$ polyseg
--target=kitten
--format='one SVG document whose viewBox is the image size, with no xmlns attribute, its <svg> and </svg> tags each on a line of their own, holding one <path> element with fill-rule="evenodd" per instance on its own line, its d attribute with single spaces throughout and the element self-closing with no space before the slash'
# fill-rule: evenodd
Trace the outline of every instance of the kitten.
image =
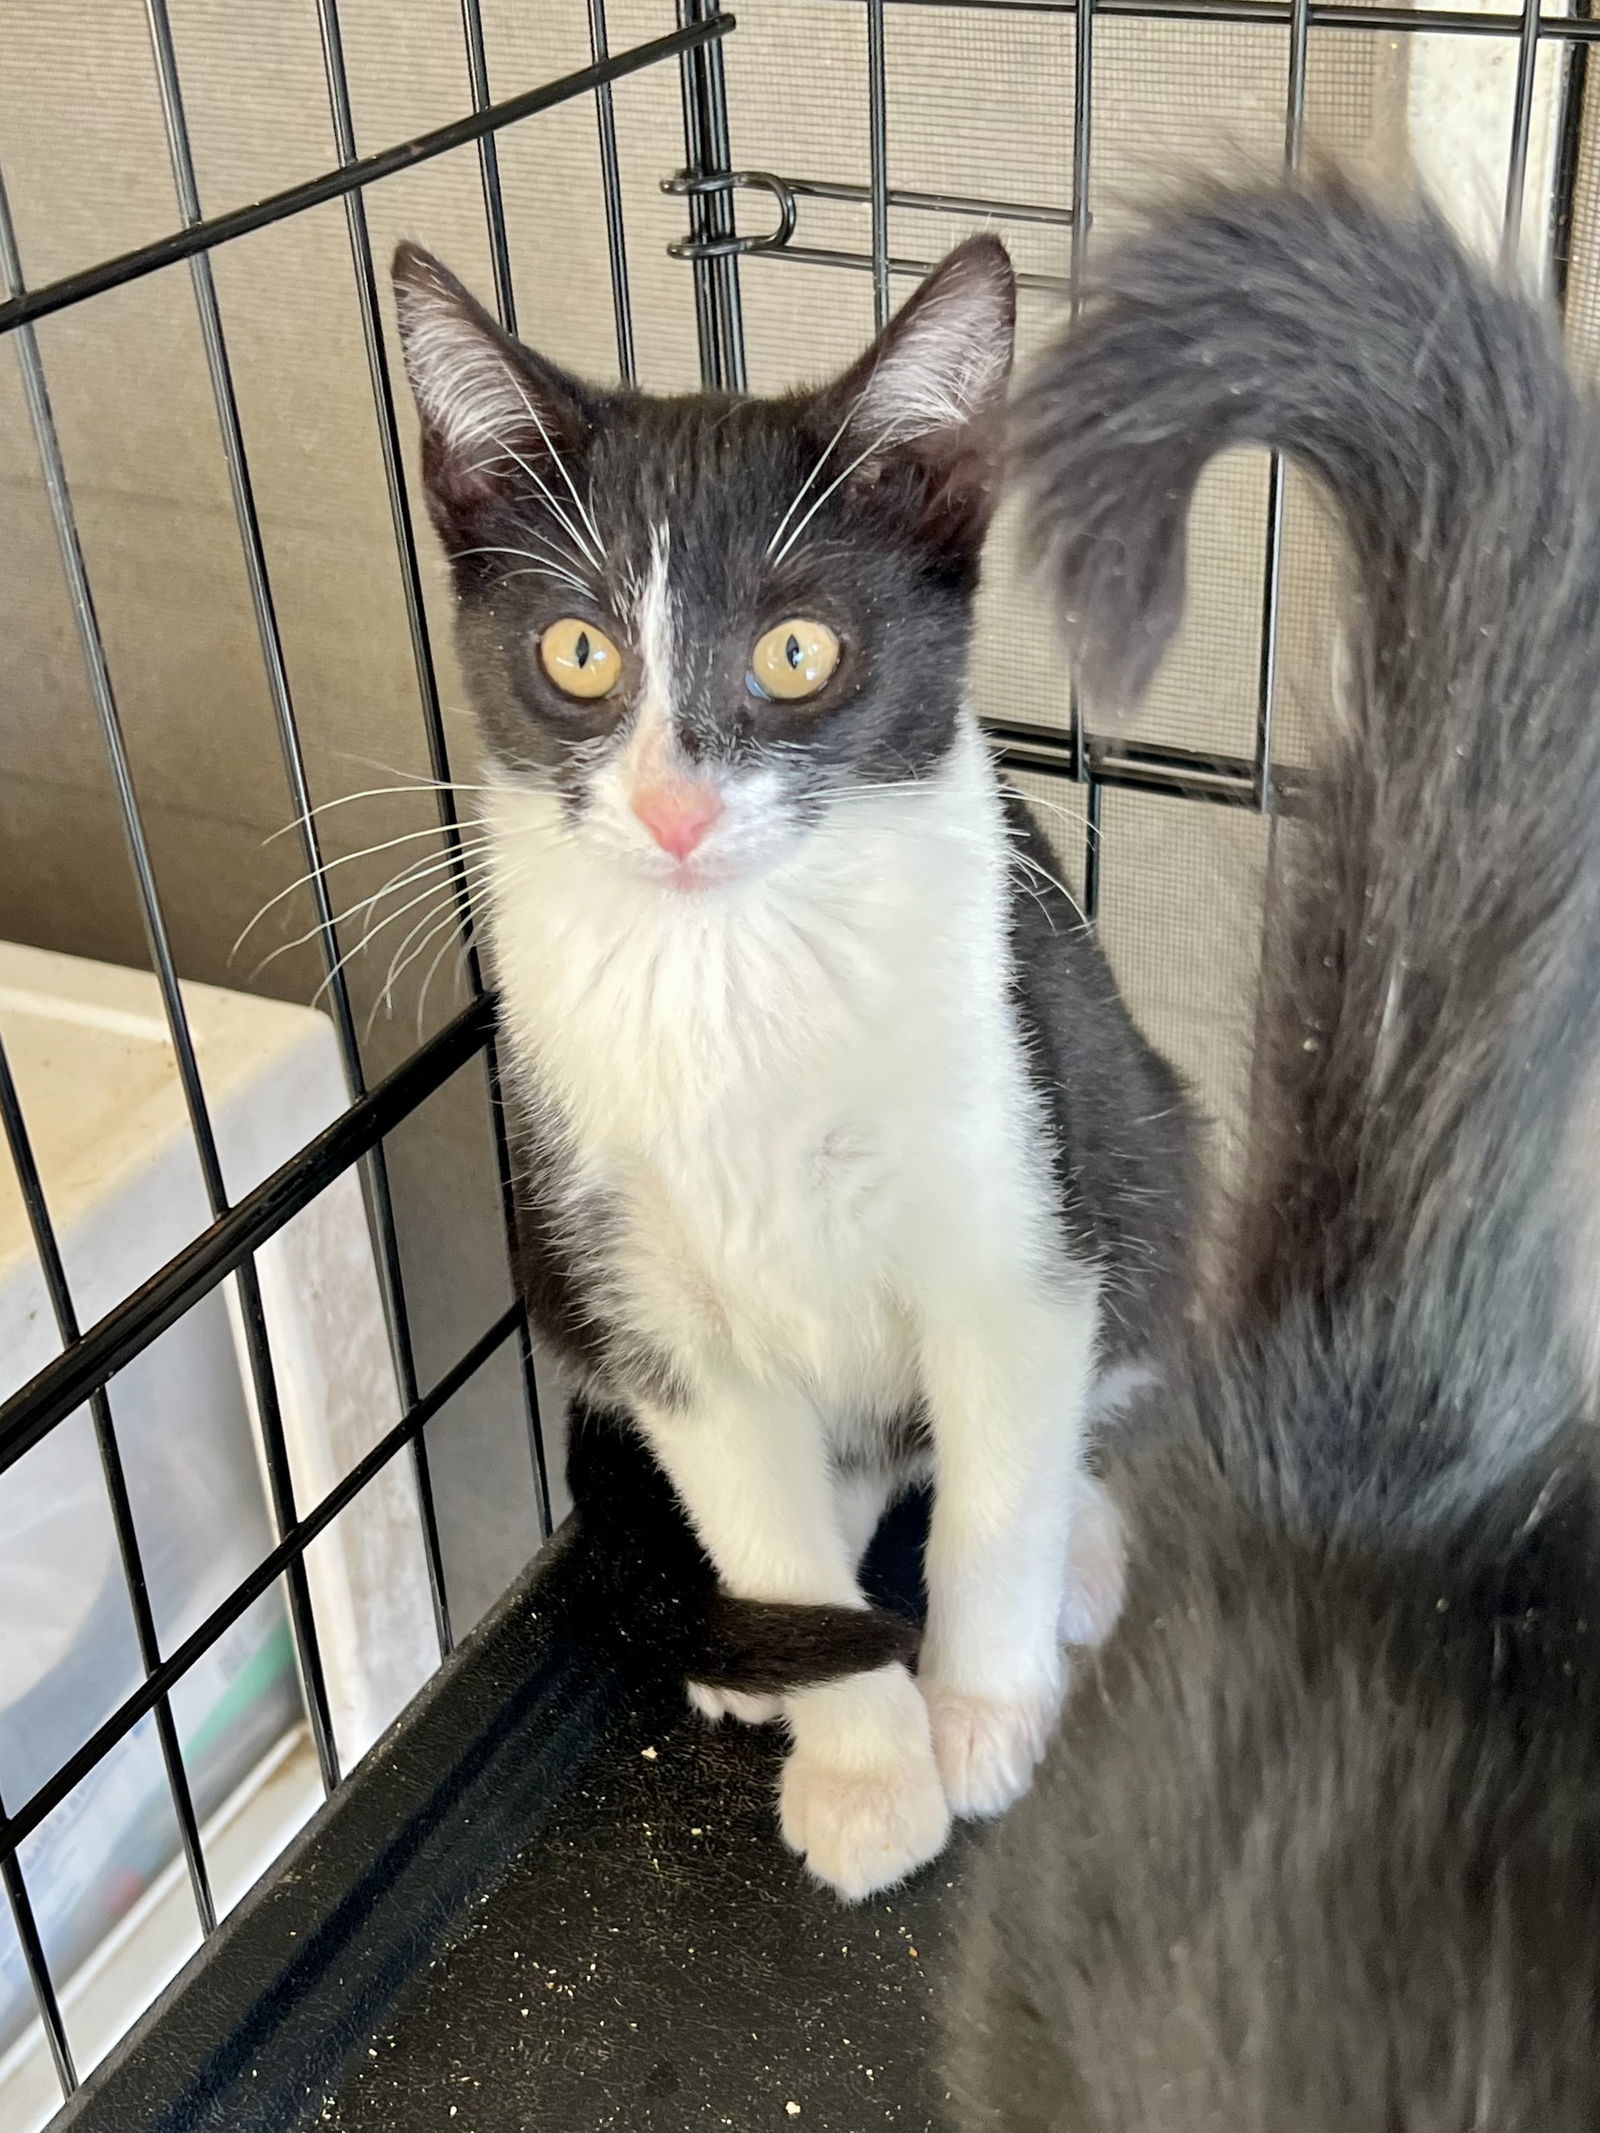
<svg viewBox="0 0 1600 2133">
<path fill-rule="evenodd" d="M 1020 398 L 1019 447 L 1032 523 L 1092 688 L 1136 697 L 1172 634 L 1184 597 L 1184 522 L 1197 477 L 1216 451 L 1245 441 L 1280 447 L 1322 481 L 1349 531 L 1360 585 L 1347 727 L 1311 784 L 1299 880 L 1269 943 L 1265 1121 L 1222 1288 L 1111 1481 L 1128 1506 L 1126 1611 L 1088 1670 L 1034 1790 L 981 1863 L 950 2052 L 957 2124 L 978 2133 L 1591 2133 L 1600 2120 L 1600 1517 L 1591 1411 L 1567 1278 L 1572 1234 L 1567 1134 L 1589 1073 L 1600 1006 L 1600 432 L 1546 321 L 1477 272 L 1432 212 L 1388 216 L 1335 178 L 1302 188 L 1215 194 L 1111 259 L 1099 295 Z"/>
<path fill-rule="evenodd" d="M 780 1798 L 783 1834 L 816 1874 L 852 1898 L 895 1880 L 939 1851 L 955 1814 L 995 1813 L 1026 1786 L 1061 1694 L 1060 1626 L 1102 1605 L 1092 1566 L 1067 1569 L 1095 1376 L 1148 1351 L 1181 1256 L 1189 1126 L 1177 1080 L 1136 1033 L 1020 799 L 1003 787 L 961 692 L 1013 336 L 1014 278 L 999 242 L 979 237 L 948 257 L 861 360 L 829 386 L 772 400 L 661 398 L 582 384 L 505 336 L 442 266 L 408 246 L 396 258 L 398 320 L 419 412 L 428 503 L 453 565 L 461 650 L 488 749 L 489 922 L 525 1187 L 528 1298 L 539 1329 L 595 1405 L 622 1413 L 665 1471 L 735 1610 L 745 1602 L 759 1661 L 692 1692 L 709 1716 L 782 1714 L 792 1737 Z M 927 1628 L 914 1680 L 902 1623 L 864 1613 L 857 1566 L 889 1494 L 927 1465 L 934 1475 Z"/>
</svg>

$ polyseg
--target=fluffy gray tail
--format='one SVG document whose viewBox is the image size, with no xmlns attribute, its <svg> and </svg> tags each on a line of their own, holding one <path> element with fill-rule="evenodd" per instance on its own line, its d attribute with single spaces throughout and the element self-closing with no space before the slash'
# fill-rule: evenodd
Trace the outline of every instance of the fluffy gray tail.
<svg viewBox="0 0 1600 2133">
<path fill-rule="evenodd" d="M 1088 688 L 1131 699 L 1148 683 L 1184 605 L 1185 522 L 1197 478 L 1215 453 L 1244 442 L 1280 448 L 1318 477 L 1339 509 L 1355 554 L 1357 602 L 1350 715 L 1312 790 L 1302 878 L 1272 941 L 1257 1162 L 1232 1271 L 1238 1312 L 1249 1323 L 1291 1305 L 1384 1321 L 1383 1351 L 1426 1378 L 1430 1403 L 1457 1416 L 1478 1453 L 1517 1464 L 1572 1407 L 1564 1311 L 1570 1227 L 1562 1180 L 1572 1115 L 1600 1017 L 1600 449 L 1594 412 L 1569 379 L 1545 320 L 1474 268 L 1432 212 L 1383 213 L 1340 180 L 1312 184 L 1222 193 L 1162 222 L 1111 260 L 1098 295 L 1037 369 L 1019 404 L 1018 454 L 1033 545 L 1056 589 Z"/>
</svg>

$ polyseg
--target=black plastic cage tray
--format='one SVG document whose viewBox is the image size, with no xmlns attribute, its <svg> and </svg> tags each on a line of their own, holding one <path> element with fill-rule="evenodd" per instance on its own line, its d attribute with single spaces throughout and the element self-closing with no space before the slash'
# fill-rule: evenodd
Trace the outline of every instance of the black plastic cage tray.
<svg viewBox="0 0 1600 2133">
<path fill-rule="evenodd" d="M 777 1837 L 774 1793 L 780 1742 L 773 1728 L 709 1727 L 688 1712 L 679 1684 L 649 1677 L 649 1618 L 637 1622 L 638 1669 L 599 1657 L 582 1532 L 565 1530 L 327 1803 L 270 1877 L 225 1922 L 133 2032 L 89 2078 L 57 2122 L 63 2133 L 284 2133 L 319 2125 L 354 2133 L 697 2133 L 700 2128 L 916 2129 L 940 2126 L 936 2002 L 962 1842 L 903 1889 L 852 1908 L 812 1881 Z M 905 1601 L 915 1580 L 921 1507 L 913 1502 L 887 1521 L 868 1573 L 880 1596 Z"/>
</svg>

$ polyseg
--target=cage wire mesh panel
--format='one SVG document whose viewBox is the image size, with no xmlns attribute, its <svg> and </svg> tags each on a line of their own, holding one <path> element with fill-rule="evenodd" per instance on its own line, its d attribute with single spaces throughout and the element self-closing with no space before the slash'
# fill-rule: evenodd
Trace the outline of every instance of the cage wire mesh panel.
<svg viewBox="0 0 1600 2133">
<path fill-rule="evenodd" d="M 410 511 L 411 420 L 388 334 L 381 266 L 398 234 L 422 232 L 516 322 L 518 289 L 540 289 L 542 344 L 591 375 L 633 372 L 631 295 L 656 314 L 639 369 L 654 385 L 691 385 L 700 371 L 690 280 L 665 247 L 682 214 L 658 186 L 683 153 L 682 55 L 723 32 L 651 10 L 405 7 L 327 1 L 262 16 L 208 0 L 133 0 L 78 19 L 23 4 L 1 25 L 0 483 L 3 487 L 0 936 L 104 960 L 67 965 L 72 983 L 133 988 L 119 1009 L 185 1138 L 192 1205 L 172 1236 L 108 1295 L 81 1281 L 81 1245 L 19 1017 L 37 1004 L 12 987 L 0 1075 L 10 1233 L 25 1229 L 57 1356 L 0 1407 L 0 1493 L 60 1444 L 91 1494 L 81 1533 L 100 1534 L 126 1679 L 6 1763 L 0 1795 L 0 1985 L 24 1981 L 39 2012 L 31 2030 L 0 2034 L 0 2115 L 9 2127 L 41 2122 L 233 1901 L 305 1811 L 281 1781 L 296 1706 L 324 1787 L 337 1785 L 405 1695 L 522 1564 L 548 1523 L 546 1458 L 507 1260 L 508 1170 L 481 979 L 457 926 L 475 863 L 472 748 L 449 655 L 442 570 Z M 219 1600 L 172 1615 L 150 1582 L 152 1518 L 131 1425 L 135 1383 L 168 1342 L 210 1323 L 236 1355 L 248 1494 L 227 1532 L 191 1536 L 254 1567 Z M 248 990 L 325 1009 L 294 1027 L 322 1033 L 334 1093 L 301 1102 L 287 1148 L 263 1132 L 260 1104 L 235 1105 L 209 1003 Z M 219 1809 L 199 1680 L 262 1612 L 293 1691 L 279 1745 Z M 81 1902 L 66 1923 L 50 1860 L 93 1856 L 109 1792 L 153 1802 L 136 1836 L 136 1889 L 119 1854 L 89 1962 Z M 343 1666 L 372 1671 L 420 1641 L 383 1698 L 350 1704 Z M 656 230 L 630 280 L 623 194 Z M 372 1353 L 347 1309 L 349 1280 L 370 1283 Z M 221 1426 L 191 1370 L 184 1392 L 205 1430 Z"/>
<path fill-rule="evenodd" d="M 0 2066 L 72 2083 L 126 2021 L 29 1899 L 29 1868 L 119 1760 L 164 1804 L 149 1842 L 169 1904 L 148 1990 L 237 1897 L 257 1861 L 196 1779 L 194 1668 L 208 1650 L 272 1610 L 325 1784 L 363 1745 L 341 1704 L 327 1565 L 372 1555 L 374 1504 L 404 1512 L 431 1651 L 447 1648 L 519 1566 L 544 1515 L 545 1447 L 529 1438 L 533 1386 L 506 1266 L 507 1172 L 479 974 L 454 925 L 475 867 L 473 740 L 450 650 L 441 559 L 411 512 L 412 421 L 389 336 L 380 269 L 396 236 L 420 236 L 537 346 L 580 372 L 672 392 L 707 380 L 769 392 L 842 366 L 933 259 L 974 227 L 999 229 L 1019 266 L 1025 360 L 1148 186 L 1240 154 L 1265 163 L 1328 148 L 1392 186 L 1414 162 L 1480 247 L 1514 236 L 1535 280 L 1552 260 L 1578 362 L 1600 365 L 1600 216 L 1586 10 L 1374 7 L 1295 0 L 757 0 L 729 36 L 713 0 L 312 0 L 264 11 L 226 0 L 105 0 L 91 11 L 13 0 L 0 27 L 0 491 L 0 937 L 149 972 L 150 1018 L 194 1153 L 195 1234 L 137 1305 L 84 1308 L 30 1134 L 28 1091 L 0 1060 L 0 1114 L 60 1359 L 0 1413 L 0 1462 L 76 1432 L 137 1687 L 32 1768 L 0 1774 L 0 1972 L 26 1977 L 43 2015 Z M 998 526 L 982 598 L 972 695 L 1051 832 L 1065 885 L 1097 920 L 1134 1009 L 1200 1088 L 1226 1169 L 1244 1129 L 1261 914 L 1271 883 L 1273 774 L 1306 756 L 1326 715 L 1340 562 L 1313 495 L 1293 474 L 1244 455 L 1210 470 L 1197 509 L 1190 615 L 1135 729 L 1080 701 Z M 262 1451 L 256 1567 L 220 1611 L 166 1620 L 143 1572 L 150 1521 L 118 1427 L 139 1357 L 206 1312 L 230 1314 L 241 1400 Z M 273 1261 L 336 1177 L 360 1196 L 387 1393 L 317 1465 L 296 1420 L 290 1314 Z M 349 1111 L 271 1185 L 231 1147 L 217 1053 L 196 1035 L 179 978 L 322 1007 Z M 104 263 L 220 217 L 223 238 L 135 274 Z"/>
</svg>

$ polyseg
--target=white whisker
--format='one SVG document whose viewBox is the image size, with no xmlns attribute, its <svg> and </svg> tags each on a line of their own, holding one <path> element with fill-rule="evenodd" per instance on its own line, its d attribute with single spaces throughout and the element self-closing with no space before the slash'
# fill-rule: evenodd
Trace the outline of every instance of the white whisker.
<svg viewBox="0 0 1600 2133">
<path fill-rule="evenodd" d="M 370 914 L 353 949 L 349 953 L 353 955 L 367 949 L 380 935 L 421 905 L 429 906 L 429 915 L 449 904 L 459 905 L 461 898 L 452 882 L 434 879 L 425 889 L 379 920 Z"/>
<path fill-rule="evenodd" d="M 1052 933 L 1056 931 L 1054 918 L 1038 889 L 1024 877 L 1018 884 L 1035 902 L 1045 917 Z"/>
<path fill-rule="evenodd" d="M 454 885 L 454 856 L 442 858 L 425 871 L 406 871 L 388 883 L 372 897 L 335 916 L 335 926 L 382 901 L 386 896 L 447 871 L 451 878 L 444 881 L 430 879 L 428 888 L 375 925 L 371 910 L 357 941 L 340 956 L 327 974 L 312 1003 L 345 965 L 393 922 L 421 903 L 443 894 L 457 894 Z M 323 936 L 324 930 L 320 923 L 293 940 L 282 944 L 263 957 L 248 974 L 252 981 L 280 957 Z M 464 886 L 470 891 L 470 879 Z"/>
<path fill-rule="evenodd" d="M 448 932 L 427 973 L 420 991 L 417 1010 L 417 1035 L 420 1043 L 424 1024 L 428 995 L 435 976 L 454 945 L 463 960 L 471 943 L 470 918 L 468 924 L 462 928 L 460 938 L 453 942 Z M 457 971 L 458 982 L 463 972 Z"/>
<path fill-rule="evenodd" d="M 916 776 L 904 779 L 867 782 L 856 785 L 842 785 L 831 787 L 828 794 L 829 800 L 869 801 L 881 795 L 928 787 L 930 780 Z"/>
<path fill-rule="evenodd" d="M 501 453 L 520 469 L 541 493 L 550 512 L 585 558 L 597 571 L 604 568 L 603 557 L 574 523 L 547 483 L 537 470 L 501 437 L 493 432 L 485 432 L 486 441 L 494 444 Z"/>
<path fill-rule="evenodd" d="M 899 424 L 891 423 L 816 496 L 788 534 L 782 546 L 771 559 L 781 564 L 793 550 L 796 543 L 822 506 L 853 473 L 888 442 Z"/>
<path fill-rule="evenodd" d="M 1091 822 L 1083 815 L 1055 800 L 1046 798 L 1031 789 L 1022 794 L 1031 809 L 1038 809 L 1054 816 L 1075 834 L 1084 834 L 1089 841 L 1103 842 L 1103 833 L 1098 825 Z"/>
<path fill-rule="evenodd" d="M 453 908 L 441 914 L 436 903 L 413 927 L 393 954 L 385 980 L 374 1006 L 374 1016 L 380 1007 L 386 1013 L 392 1013 L 394 988 L 407 967 L 418 958 L 437 937 L 441 928 L 452 929 L 461 927 L 463 915 L 459 908 Z M 419 943 L 413 951 L 412 942 Z"/>
<path fill-rule="evenodd" d="M 1023 868 L 1057 890 L 1065 900 L 1080 924 L 1087 930 L 1088 922 L 1074 895 L 1057 876 L 1012 841 L 1010 856 Z"/>
<path fill-rule="evenodd" d="M 847 411 L 791 500 L 768 543 L 766 554 L 771 557 L 794 513 L 820 473 L 849 424 L 859 404 L 859 397 Z"/>
<path fill-rule="evenodd" d="M 558 570 L 546 565 L 532 565 L 503 574 L 502 583 L 526 575 L 542 575 L 554 582 L 567 586 L 597 605 L 596 597 L 588 586 L 568 572 Z"/>
<path fill-rule="evenodd" d="M 380 771 L 389 776 L 409 782 L 394 789 L 407 790 L 475 791 L 489 789 L 478 785 L 463 784 L 451 779 L 438 779 L 420 772 L 407 771 L 374 758 L 369 758 L 350 751 L 337 751 L 337 760 Z M 445 705 L 440 708 L 453 712 L 463 710 L 460 706 Z"/>
<path fill-rule="evenodd" d="M 369 932 L 364 930 L 360 939 L 332 965 L 311 997 L 310 1005 L 315 1006 L 358 954 L 362 953 L 377 936 L 414 907 L 413 903 L 392 914 Z M 449 891 L 436 883 L 429 893 L 432 899 L 441 900 L 448 898 Z"/>
<path fill-rule="evenodd" d="M 435 901 L 442 895 L 449 895 L 458 905 L 464 900 L 470 901 L 472 886 L 470 877 L 465 881 L 431 879 L 427 889 L 376 924 L 372 913 L 364 925 L 359 946 L 364 947 L 382 931 L 422 903 Z"/>
<path fill-rule="evenodd" d="M 575 506 L 599 552 L 595 559 L 598 567 L 605 554 L 605 545 L 591 510 L 580 496 L 564 459 L 557 449 L 538 411 L 520 381 L 514 378 L 511 382 L 535 423 L 549 453 L 564 481 Z"/>
<path fill-rule="evenodd" d="M 537 536 L 528 536 L 538 543 L 538 552 L 530 548 L 489 545 L 450 552 L 452 561 L 478 555 L 502 555 L 518 559 L 537 569 L 560 571 L 579 590 L 592 600 L 598 599 L 593 589 L 582 577 L 569 559 L 547 544 L 539 541 Z M 515 576 L 523 573 L 511 572 L 505 576 Z"/>
<path fill-rule="evenodd" d="M 410 794 L 422 791 L 461 793 L 496 793 L 501 789 L 493 785 L 419 779 L 413 783 L 374 788 L 340 796 L 312 807 L 307 815 L 298 816 L 263 840 L 263 845 L 269 844 L 284 836 L 308 827 L 310 821 L 336 809 L 368 798 Z M 444 824 L 440 822 L 433 825 L 434 833 L 446 833 Z"/>
<path fill-rule="evenodd" d="M 478 862 L 489 845 L 489 840 L 485 840 L 469 852 L 439 855 L 426 863 L 420 862 L 387 884 L 372 896 L 350 907 L 340 915 L 341 922 L 353 918 L 402 888 L 410 887 L 442 874 L 458 876 L 461 889 L 471 890 L 471 867 Z"/>
<path fill-rule="evenodd" d="M 247 924 L 232 946 L 228 960 L 232 961 L 249 935 L 265 916 L 280 903 L 314 881 L 330 874 L 337 868 L 374 856 L 403 844 L 425 838 L 439 839 L 447 834 L 441 824 L 435 823 L 321 863 L 303 874 L 265 902 Z M 336 918 L 348 914 L 336 913 Z"/>
</svg>

